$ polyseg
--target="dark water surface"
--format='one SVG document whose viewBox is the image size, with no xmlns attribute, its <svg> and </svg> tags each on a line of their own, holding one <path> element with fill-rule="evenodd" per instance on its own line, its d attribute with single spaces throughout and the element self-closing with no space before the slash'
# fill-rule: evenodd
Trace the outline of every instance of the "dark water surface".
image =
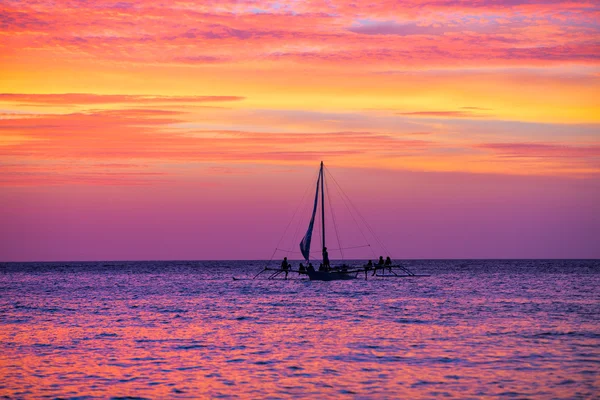
<svg viewBox="0 0 600 400">
<path fill-rule="evenodd" d="M 524 398 L 600 398 L 600 261 L 407 261 L 415 271 L 432 274 L 427 278 L 313 282 L 301 280 L 275 281 L 232 281 L 232 276 L 251 276 L 262 268 L 263 262 L 128 262 L 0 264 L 0 394 L 10 398 L 131 397 L 156 398 L 286 398 L 290 397 L 331 398 L 478 398 L 488 396 Z"/>
</svg>

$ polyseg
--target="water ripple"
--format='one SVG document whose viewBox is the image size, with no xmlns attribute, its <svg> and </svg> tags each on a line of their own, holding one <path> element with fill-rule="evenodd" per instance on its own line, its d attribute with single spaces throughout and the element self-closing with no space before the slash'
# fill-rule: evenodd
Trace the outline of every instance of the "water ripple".
<svg viewBox="0 0 600 400">
<path fill-rule="evenodd" d="M 600 292 L 600 263 L 596 261 L 531 260 L 517 261 L 439 261 L 414 261 L 408 266 L 433 276 L 427 279 L 399 280 L 374 279 L 342 282 L 276 281 L 231 281 L 231 276 L 250 276 L 262 267 L 260 262 L 166 262 L 26 264 L 0 264 L 0 394 L 10 398 L 299 398 L 478 398 L 483 397 L 592 398 L 600 392 Z"/>
</svg>

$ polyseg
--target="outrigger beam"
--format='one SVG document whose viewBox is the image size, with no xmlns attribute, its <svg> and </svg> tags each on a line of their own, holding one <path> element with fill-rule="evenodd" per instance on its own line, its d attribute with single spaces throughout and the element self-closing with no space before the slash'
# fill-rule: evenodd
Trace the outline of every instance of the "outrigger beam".
<svg viewBox="0 0 600 400">
<path fill-rule="evenodd" d="M 364 272 L 365 274 L 365 280 L 368 280 L 368 275 L 372 270 L 371 276 L 380 277 L 411 277 L 430 276 L 428 275 L 416 274 L 404 266 L 398 265 L 387 266 L 375 265 L 369 268 L 365 267 L 357 267 L 345 270 L 344 273 L 349 274 L 356 274 Z M 296 270 L 288 269 L 287 271 L 280 268 L 272 268 L 266 267 L 251 279 L 256 279 L 258 276 L 267 271 L 271 271 L 272 273 L 266 280 L 272 280 L 278 277 L 282 273 L 286 272 L 294 274 L 304 275 L 307 273 Z M 398 274 L 395 269 L 403 272 L 405 274 Z M 390 274 L 385 274 L 387 269 Z M 288 279 L 286 275 L 286 279 Z"/>
<path fill-rule="evenodd" d="M 252 279 L 255 279 L 264 272 L 268 270 L 268 269 L 266 266 L 265 268 L 253 277 Z"/>
</svg>

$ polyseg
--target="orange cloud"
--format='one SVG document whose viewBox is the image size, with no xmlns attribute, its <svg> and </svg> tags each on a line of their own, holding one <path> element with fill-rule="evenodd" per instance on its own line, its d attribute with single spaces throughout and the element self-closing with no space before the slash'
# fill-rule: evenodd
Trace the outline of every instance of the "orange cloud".
<svg viewBox="0 0 600 400">
<path fill-rule="evenodd" d="M 81 105 L 104 104 L 121 104 L 125 103 L 148 104 L 202 103 L 240 101 L 245 99 L 241 96 L 162 96 L 140 95 L 105 95 L 84 93 L 44 94 L 0 93 L 0 102 L 7 102 L 11 103 L 18 102 L 25 104 L 46 105 Z"/>
<path fill-rule="evenodd" d="M 0 156 L 6 163 L 0 167 L 3 173 L 3 185 L 86 183 L 95 184 L 153 183 L 176 179 L 185 171 L 184 165 L 219 163 L 250 165 L 254 164 L 305 165 L 325 159 L 339 166 L 356 166 L 401 169 L 438 170 L 454 170 L 458 167 L 469 165 L 477 168 L 469 171 L 518 173 L 524 161 L 517 157 L 528 157 L 539 164 L 533 166 L 527 160 L 527 173 L 562 173 L 591 173 L 598 170 L 593 161 L 598 155 L 598 146 L 497 144 L 474 144 L 457 141 L 447 135 L 430 135 L 435 131 L 416 131 L 408 124 L 405 132 L 397 131 L 262 132 L 249 129 L 239 130 L 226 129 L 230 117 L 222 121 L 219 128 L 207 129 L 188 122 L 199 117 L 187 112 L 167 109 L 113 109 L 62 114 L 12 115 L 0 120 Z M 576 163 L 562 160 L 567 156 L 580 158 Z M 415 139 L 413 135 L 427 135 L 427 140 Z M 497 162 L 511 158 L 515 160 L 506 165 Z M 446 113 L 425 116 L 447 118 Z"/>
<path fill-rule="evenodd" d="M 600 145 L 579 145 L 577 146 L 565 143 L 489 143 L 477 145 L 477 147 L 495 152 L 504 157 L 523 157 L 556 158 L 591 158 L 600 157 Z"/>
<path fill-rule="evenodd" d="M 414 112 L 409 112 L 398 113 L 396 114 L 401 115 L 419 117 L 430 117 L 453 118 L 478 118 L 487 117 L 490 115 L 484 115 L 469 111 L 418 111 Z M 481 110 L 481 108 L 474 108 L 470 107 L 469 110 L 475 109 L 477 110 Z"/>
</svg>

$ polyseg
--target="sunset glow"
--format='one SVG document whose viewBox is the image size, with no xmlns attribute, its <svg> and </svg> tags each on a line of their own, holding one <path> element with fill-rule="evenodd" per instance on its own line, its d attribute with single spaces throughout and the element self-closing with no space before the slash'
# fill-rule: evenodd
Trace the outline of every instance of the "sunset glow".
<svg viewBox="0 0 600 400">
<path fill-rule="evenodd" d="M 218 2 L 156 1 L 97 2 L 2 1 L 0 41 L 0 260 L 177 259 L 267 259 L 322 159 L 353 197 L 399 258 L 478 257 L 600 257 L 600 39 L 600 6 L 594 1 L 378 1 L 373 4 L 336 1 L 264 2 L 222 0 Z"/>
</svg>

